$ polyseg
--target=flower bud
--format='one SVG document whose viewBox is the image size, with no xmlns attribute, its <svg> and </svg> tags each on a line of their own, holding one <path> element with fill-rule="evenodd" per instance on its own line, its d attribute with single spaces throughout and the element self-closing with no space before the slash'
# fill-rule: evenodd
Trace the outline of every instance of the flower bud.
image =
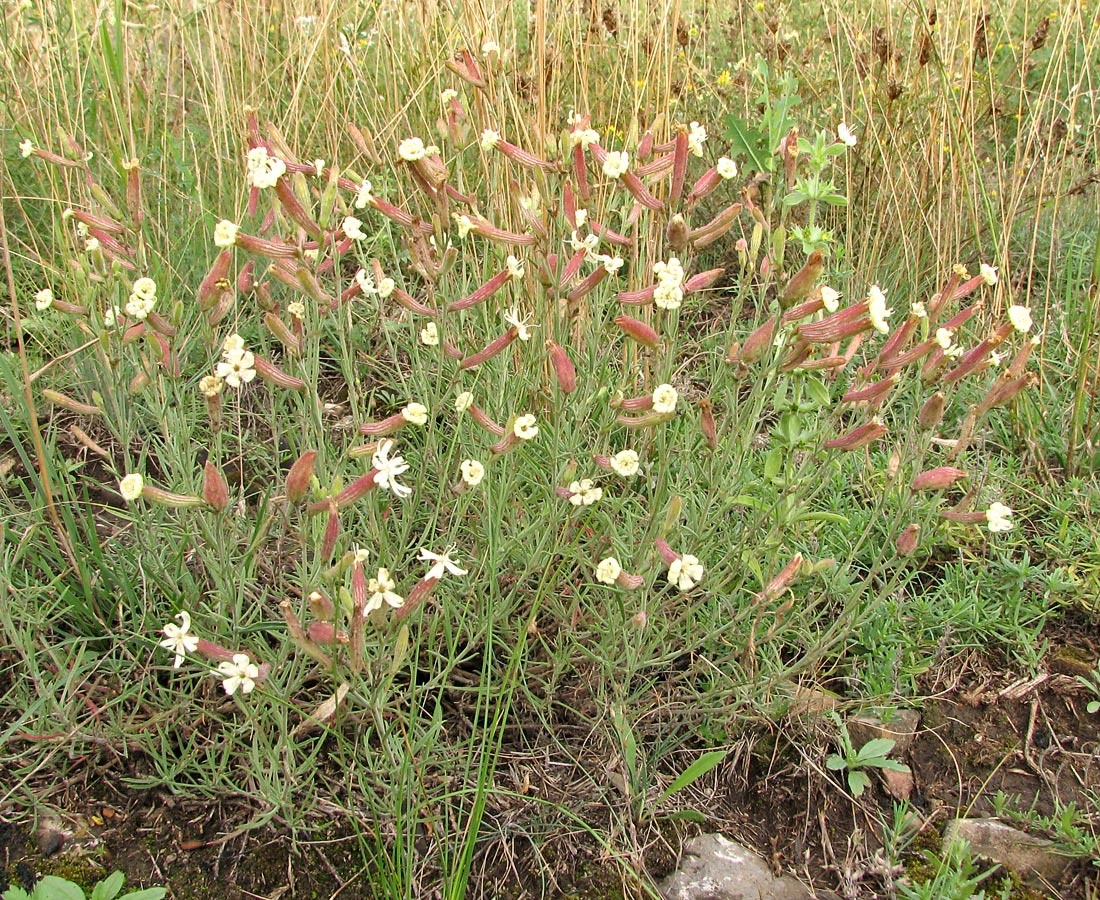
<svg viewBox="0 0 1100 900">
<path fill-rule="evenodd" d="M 309 488 L 313 473 L 315 461 L 318 451 L 314 450 L 308 450 L 301 455 L 292 466 L 287 475 L 285 485 L 285 493 L 288 500 L 292 502 L 298 502 L 304 497 Z"/>
<path fill-rule="evenodd" d="M 942 490 L 948 488 L 960 479 L 969 476 L 966 471 L 950 466 L 944 466 L 925 471 L 916 476 L 911 485 L 911 490 L 915 492 L 926 490 Z"/>
<path fill-rule="evenodd" d="M 659 342 L 659 337 L 656 331 L 649 325 L 635 318 L 625 315 L 619 315 L 614 320 L 615 324 L 619 326 L 627 335 L 645 346 L 656 349 Z"/>
<path fill-rule="evenodd" d="M 921 526 L 915 523 L 909 525 L 898 537 L 895 542 L 897 552 L 900 556 L 907 557 L 912 555 L 916 550 L 919 544 Z"/>
<path fill-rule="evenodd" d="M 224 511 L 228 505 L 228 485 L 223 475 L 208 459 L 204 467 L 203 500 L 218 512 Z"/>
<path fill-rule="evenodd" d="M 559 344 L 551 340 L 547 344 L 559 386 L 563 393 L 569 394 L 576 390 L 577 384 L 577 376 L 575 367 L 565 351 Z"/>
</svg>

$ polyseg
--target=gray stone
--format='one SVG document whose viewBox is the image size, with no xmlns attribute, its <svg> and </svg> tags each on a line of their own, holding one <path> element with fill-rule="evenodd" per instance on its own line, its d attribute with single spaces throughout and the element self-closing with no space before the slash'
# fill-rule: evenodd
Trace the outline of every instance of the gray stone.
<svg viewBox="0 0 1100 900">
<path fill-rule="evenodd" d="M 812 900 L 836 895 L 814 894 L 800 882 L 789 876 L 775 877 L 765 861 L 751 851 L 719 834 L 703 834 L 689 841 L 679 869 L 658 885 L 665 900 Z"/>
<path fill-rule="evenodd" d="M 920 713 L 913 709 L 902 709 L 896 711 L 890 718 L 889 722 L 884 722 L 880 717 L 872 715 L 859 715 L 850 717 L 845 723 L 853 744 L 857 750 L 870 740 L 880 738 L 895 740 L 895 745 L 890 755 L 895 757 L 904 755 L 911 747 L 920 723 Z"/>
<path fill-rule="evenodd" d="M 946 825 L 944 836 L 944 843 L 959 839 L 968 842 L 972 855 L 985 858 L 1011 869 L 1024 878 L 1037 875 L 1053 884 L 1058 883 L 1073 863 L 1073 858 L 1055 852 L 1054 845 L 1049 841 L 1026 833 L 992 818 L 954 819 Z"/>
</svg>

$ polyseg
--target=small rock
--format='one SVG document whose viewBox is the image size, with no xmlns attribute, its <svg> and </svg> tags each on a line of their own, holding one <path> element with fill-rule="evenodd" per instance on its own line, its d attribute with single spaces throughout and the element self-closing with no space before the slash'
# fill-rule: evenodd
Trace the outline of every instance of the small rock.
<svg viewBox="0 0 1100 900">
<path fill-rule="evenodd" d="M 40 853 L 47 857 L 52 856 L 60 850 L 70 836 L 63 828 L 61 821 L 53 816 L 48 815 L 41 818 L 36 832 L 36 844 Z"/>
<path fill-rule="evenodd" d="M 884 738 L 896 741 L 890 756 L 904 755 L 912 746 L 921 718 L 920 713 L 913 709 L 896 710 L 888 722 L 884 722 L 879 716 L 865 715 L 852 716 L 847 720 L 846 725 L 853 744 L 857 750 L 872 739 Z"/>
<path fill-rule="evenodd" d="M 985 858 L 1008 868 L 1025 878 L 1036 875 L 1053 884 L 1058 883 L 1073 863 L 1073 858 L 1057 853 L 1052 842 L 1031 835 L 991 818 L 955 819 L 947 824 L 944 834 L 944 843 L 959 839 L 967 841 L 973 855 Z"/>
<path fill-rule="evenodd" d="M 881 772 L 883 777 L 885 789 L 889 795 L 900 801 L 906 801 L 910 799 L 915 785 L 914 778 L 910 770 L 905 772 L 886 769 Z"/>
<path fill-rule="evenodd" d="M 685 856 L 681 861 L 680 868 L 659 885 L 660 894 L 667 900 L 812 900 L 816 898 L 836 898 L 833 894 L 815 894 L 794 878 L 787 876 L 775 877 L 765 861 L 751 851 L 719 834 L 705 834 L 692 839 L 685 847 Z"/>
<path fill-rule="evenodd" d="M 809 715 L 814 716 L 833 710 L 839 705 L 839 697 L 835 694 L 823 689 L 798 685 L 793 687 L 787 713 L 793 716 Z"/>
</svg>

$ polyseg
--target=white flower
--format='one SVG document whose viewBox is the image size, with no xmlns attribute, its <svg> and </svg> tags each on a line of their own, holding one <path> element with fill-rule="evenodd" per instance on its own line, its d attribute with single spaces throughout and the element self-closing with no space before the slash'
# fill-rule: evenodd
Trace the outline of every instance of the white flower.
<svg viewBox="0 0 1100 900">
<path fill-rule="evenodd" d="M 425 579 L 441 579 L 446 572 L 460 577 L 468 574 L 468 571 L 457 566 L 450 556 L 455 549 L 452 544 L 443 554 L 437 554 L 424 548 L 420 548 L 418 560 L 434 563 L 425 576 Z"/>
<path fill-rule="evenodd" d="M 460 467 L 463 482 L 470 487 L 475 487 L 483 480 L 485 473 L 485 467 L 481 462 L 471 459 L 465 459 L 460 463 Z"/>
<path fill-rule="evenodd" d="M 33 142 L 29 139 L 24 139 L 19 145 L 21 155 L 23 158 L 27 158 L 34 154 L 35 148 Z"/>
<path fill-rule="evenodd" d="M 429 322 L 420 331 L 420 339 L 421 343 L 427 346 L 437 346 L 439 343 L 438 325 L 434 322 Z"/>
<path fill-rule="evenodd" d="M 132 292 L 124 308 L 125 314 L 139 321 L 144 321 L 155 306 L 156 301 L 156 297 L 144 297 Z"/>
<path fill-rule="evenodd" d="M 956 359 L 962 356 L 966 352 L 964 347 L 956 343 L 955 343 L 943 351 L 946 358 L 952 359 Z"/>
<path fill-rule="evenodd" d="M 990 354 L 990 361 L 995 366 L 999 366 L 1003 364 L 1008 355 L 1006 351 L 1004 353 L 993 350 Z"/>
<path fill-rule="evenodd" d="M 365 179 L 359 188 L 354 203 L 355 209 L 363 209 L 373 200 L 372 189 L 372 183 Z"/>
<path fill-rule="evenodd" d="M 936 330 L 935 339 L 941 349 L 946 350 L 951 347 L 953 339 L 953 331 L 945 327 L 941 327 Z"/>
<path fill-rule="evenodd" d="M 438 154 L 439 150 L 435 145 L 425 146 L 423 140 L 418 137 L 412 137 L 402 141 L 398 148 L 398 155 L 403 159 L 410 162 L 420 160 L 430 155 Z"/>
<path fill-rule="evenodd" d="M 92 254 L 97 253 L 101 248 L 101 243 L 97 237 L 90 237 L 85 240 L 84 245 L 85 252 Z"/>
<path fill-rule="evenodd" d="M 119 481 L 119 490 L 124 500 L 131 502 L 137 500 L 142 494 L 144 486 L 144 481 L 142 475 L 138 473 L 132 473 L 127 475 Z"/>
<path fill-rule="evenodd" d="M 589 128 L 572 131 L 570 134 L 571 147 L 575 147 L 579 145 L 586 149 L 591 145 L 598 143 L 600 138 L 599 133 L 594 129 Z"/>
<path fill-rule="evenodd" d="M 259 668 L 251 662 L 246 654 L 234 654 L 232 661 L 221 661 L 218 666 L 218 674 L 223 678 L 223 687 L 227 695 L 232 695 L 240 690 L 242 694 L 251 693 L 255 687 L 255 681 L 259 676 Z"/>
<path fill-rule="evenodd" d="M 612 151 L 608 152 L 603 164 L 603 172 L 608 178 L 617 179 L 621 177 L 629 168 L 629 154 L 624 151 Z"/>
<path fill-rule="evenodd" d="M 513 255 L 509 255 L 506 260 L 506 265 L 510 276 L 515 279 L 521 279 L 524 275 L 525 269 L 522 263 Z"/>
<path fill-rule="evenodd" d="M 488 59 L 493 56 L 499 58 L 501 53 L 500 45 L 496 41 L 488 40 L 482 43 L 481 51 L 483 58 Z"/>
<path fill-rule="evenodd" d="M 514 307 L 504 314 L 504 319 L 507 324 L 516 328 L 518 333 L 517 336 L 522 341 L 528 341 L 530 338 L 530 329 L 537 326 L 527 320 L 527 316 L 520 320 L 518 309 Z"/>
<path fill-rule="evenodd" d="M 415 402 L 411 402 L 401 410 L 401 415 L 403 419 L 411 424 L 421 426 L 426 424 L 428 416 L 428 408 L 422 404 Z"/>
<path fill-rule="evenodd" d="M 306 312 L 306 308 L 304 302 L 297 300 L 288 302 L 287 309 L 288 314 L 294 318 L 300 320 L 304 318 Z"/>
<path fill-rule="evenodd" d="M 1016 330 L 1026 334 L 1033 326 L 1033 322 L 1029 307 L 1018 305 L 1012 305 L 1008 311 L 1008 316 L 1011 323 Z"/>
<path fill-rule="evenodd" d="M 621 451 L 610 458 L 610 464 L 613 471 L 620 476 L 626 478 L 631 478 L 637 475 L 639 471 L 639 457 L 637 452 L 631 449 L 627 449 Z"/>
<path fill-rule="evenodd" d="M 137 279 L 133 284 L 132 289 L 132 293 L 140 297 L 148 299 L 155 297 L 157 290 L 157 286 L 155 280 L 146 276 Z"/>
<path fill-rule="evenodd" d="M 571 495 L 569 499 L 570 503 L 575 506 L 590 506 L 599 500 L 602 496 L 602 488 L 596 487 L 592 479 L 583 479 L 581 480 L 572 482 L 569 487 Z"/>
<path fill-rule="evenodd" d="M 675 388 L 668 384 L 662 384 L 655 389 L 652 395 L 654 411 L 661 414 L 668 414 L 674 412 L 678 399 L 678 394 Z"/>
<path fill-rule="evenodd" d="M 389 454 L 394 442 L 390 440 L 384 440 L 372 456 L 372 466 L 376 471 L 374 481 L 377 486 L 388 489 L 398 498 L 403 498 L 412 494 L 412 488 L 397 482 L 397 477 L 407 471 L 410 467 L 399 454 L 391 458 Z"/>
<path fill-rule="evenodd" d="M 668 573 L 668 582 L 684 592 L 691 590 L 702 578 L 704 571 L 703 566 L 694 555 L 686 554 L 670 563 Z"/>
<path fill-rule="evenodd" d="M 683 291 L 681 287 L 663 284 L 658 284 L 654 293 L 654 301 L 656 306 L 661 309 L 668 310 L 673 310 L 677 309 L 681 306 L 683 298 Z"/>
<path fill-rule="evenodd" d="M 362 230 L 362 220 L 352 216 L 347 216 L 343 221 L 342 228 L 346 236 L 354 240 L 364 240 L 368 237 Z"/>
<path fill-rule="evenodd" d="M 225 338 L 222 345 L 223 355 L 237 351 L 242 351 L 244 348 L 244 339 L 237 333 L 232 333 Z"/>
<path fill-rule="evenodd" d="M 517 417 L 513 425 L 513 432 L 516 437 L 523 441 L 531 440 L 537 436 L 539 432 L 539 428 L 536 424 L 536 417 L 532 414 L 527 414 Z"/>
<path fill-rule="evenodd" d="M 606 255 L 597 255 L 596 258 L 608 274 L 614 275 L 621 269 L 624 264 L 624 259 L 618 256 Z"/>
<path fill-rule="evenodd" d="M 735 161 L 727 157 L 720 157 L 716 164 L 716 171 L 719 176 L 727 180 L 735 178 L 738 174 L 738 167 Z"/>
<path fill-rule="evenodd" d="M 109 308 L 104 314 L 103 323 L 105 328 L 111 328 L 115 327 L 118 318 L 121 314 L 121 310 L 117 305 Z"/>
<path fill-rule="evenodd" d="M 175 616 L 182 623 L 178 626 L 173 623 L 166 624 L 162 629 L 165 639 L 159 642 L 159 646 L 176 653 L 173 668 L 179 668 L 187 653 L 194 653 L 199 643 L 199 638 L 190 633 L 191 619 L 189 612 L 182 611 Z"/>
<path fill-rule="evenodd" d="M 455 403 L 455 408 L 458 413 L 463 413 L 473 405 L 474 399 L 473 393 L 469 391 L 462 391 L 456 396 Z"/>
<path fill-rule="evenodd" d="M 446 105 L 458 97 L 458 91 L 453 88 L 447 88 L 442 91 L 440 97 L 442 104 Z"/>
<path fill-rule="evenodd" d="M 599 244 L 599 236 L 591 233 L 581 239 L 577 231 L 572 231 L 570 239 L 570 247 L 575 252 L 579 252 L 584 251 L 587 259 L 592 260 L 597 259 L 595 251 Z"/>
<path fill-rule="evenodd" d="M 915 301 L 911 305 L 910 315 L 917 318 L 927 318 L 927 312 L 926 305 L 921 301 Z"/>
<path fill-rule="evenodd" d="M 226 385 L 218 375 L 203 375 L 199 380 L 199 393 L 205 397 L 217 397 Z"/>
<path fill-rule="evenodd" d="M 278 158 L 269 156 L 266 147 L 260 146 L 250 149 L 246 155 L 247 163 L 247 173 L 246 180 L 249 185 L 258 189 L 267 189 L 275 186 L 279 178 L 287 172 L 285 162 Z"/>
<path fill-rule="evenodd" d="M 841 122 L 837 127 L 838 139 L 848 147 L 854 147 L 857 143 L 857 139 L 845 122 Z"/>
<path fill-rule="evenodd" d="M 367 589 L 372 592 L 363 609 L 364 616 L 368 615 L 378 609 L 385 603 L 394 608 L 400 608 L 404 603 L 404 598 L 394 592 L 395 584 L 387 568 L 378 568 L 377 577 L 369 580 Z"/>
<path fill-rule="evenodd" d="M 487 152 L 493 149 L 501 139 L 500 134 L 492 129 L 485 129 L 481 134 L 479 140 L 480 147 L 483 151 Z"/>
<path fill-rule="evenodd" d="M 839 306 L 840 293 L 828 286 L 822 286 L 820 289 L 820 295 L 826 312 L 831 313 L 836 312 Z"/>
<path fill-rule="evenodd" d="M 359 547 L 358 545 L 353 545 L 352 554 L 352 559 L 353 563 L 364 563 L 368 560 L 370 552 L 368 548 Z"/>
<path fill-rule="evenodd" d="M 574 210 L 574 221 L 577 229 L 583 228 L 587 222 L 588 218 L 588 209 L 580 208 Z"/>
<path fill-rule="evenodd" d="M 596 570 L 596 579 L 600 582 L 609 585 L 614 585 L 622 571 L 621 565 L 615 557 L 607 557 L 598 564 Z"/>
<path fill-rule="evenodd" d="M 980 277 L 986 284 L 992 286 L 997 284 L 998 278 L 997 269 L 985 263 L 980 263 Z"/>
<path fill-rule="evenodd" d="M 986 512 L 986 517 L 988 529 L 991 533 L 1006 532 L 1013 529 L 1014 525 L 1011 519 L 1013 512 L 1010 508 L 999 502 L 993 502 Z"/>
<path fill-rule="evenodd" d="M 312 33 L 316 20 L 316 16 L 312 15 L 299 15 L 294 20 L 295 26 L 301 31 L 307 35 Z"/>
<path fill-rule="evenodd" d="M 396 286 L 394 279 L 388 276 L 382 278 L 378 284 L 377 291 L 379 298 L 384 299 L 390 296 L 393 292 Z"/>
<path fill-rule="evenodd" d="M 680 260 L 676 257 L 670 257 L 667 262 L 659 261 L 653 265 L 653 272 L 657 277 L 659 283 L 674 286 L 679 286 L 683 283 L 685 272 Z"/>
<path fill-rule="evenodd" d="M 690 125 L 688 136 L 688 147 L 691 154 L 698 157 L 702 156 L 703 149 L 703 145 L 707 139 L 707 133 L 705 127 L 695 120 Z"/>
<path fill-rule="evenodd" d="M 35 306 L 38 311 L 46 311 L 53 303 L 55 298 L 53 292 L 48 287 L 37 292 L 34 298 Z"/>
<path fill-rule="evenodd" d="M 228 220 L 222 220 L 217 223 L 214 232 L 214 245 L 220 247 L 230 247 L 235 244 L 239 226 Z"/>
<path fill-rule="evenodd" d="M 886 303 L 885 292 L 877 285 L 873 285 L 870 289 L 868 294 L 869 302 L 868 311 L 873 327 L 879 332 L 884 334 L 889 332 L 888 318 L 894 311 L 887 308 Z"/>
<path fill-rule="evenodd" d="M 318 178 L 322 177 L 323 175 L 325 164 L 325 160 L 318 158 L 313 161 L 314 169 L 315 173 Z"/>
<path fill-rule="evenodd" d="M 473 222 L 467 215 L 461 215 L 456 213 L 452 216 L 456 224 L 458 237 L 460 239 L 464 239 L 475 227 Z"/>
<path fill-rule="evenodd" d="M 215 373 L 231 387 L 239 389 L 244 384 L 251 382 L 256 376 L 255 362 L 254 355 L 249 351 L 235 349 L 226 351 L 223 355 L 223 360 L 216 365 Z"/>
</svg>

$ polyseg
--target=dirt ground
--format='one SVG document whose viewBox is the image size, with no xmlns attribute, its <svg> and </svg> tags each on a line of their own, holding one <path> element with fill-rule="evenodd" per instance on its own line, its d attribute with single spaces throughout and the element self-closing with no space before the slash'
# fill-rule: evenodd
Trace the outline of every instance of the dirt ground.
<svg viewBox="0 0 1100 900">
<path fill-rule="evenodd" d="M 706 824 L 651 823 L 630 836 L 638 850 L 626 864 L 610 862 L 601 848 L 567 830 L 526 847 L 522 827 L 504 839 L 504 829 L 491 830 L 479 847 L 469 896 L 614 898 L 639 894 L 629 872 L 633 867 L 658 877 L 673 868 L 683 840 L 700 829 L 720 831 L 755 848 L 779 871 L 791 872 L 815 886 L 852 898 L 891 896 L 879 849 L 883 822 L 891 823 L 895 801 L 876 774 L 873 787 L 854 803 L 821 764 L 830 749 L 827 727 L 782 728 L 745 736 L 723 766 L 697 786 L 693 804 L 709 813 Z M 44 801 L 35 827 L 32 810 L 8 809 L 0 826 L 1 877 L 25 884 L 33 872 L 58 874 L 89 885 L 115 867 L 125 871 L 130 885 L 166 884 L 175 900 L 267 898 L 370 898 L 376 895 L 355 834 L 335 823 L 292 836 L 276 828 L 240 830 L 255 814 L 246 797 L 213 801 L 175 797 L 160 791 L 129 792 L 121 787 L 123 773 L 90 758 L 61 784 L 42 779 Z M 912 768 L 912 784 L 892 787 L 904 794 L 926 829 L 914 846 L 933 847 L 945 822 L 956 815 L 991 816 L 998 791 L 1011 797 L 1015 808 L 1047 815 L 1072 802 L 1100 830 L 1100 715 L 1085 712 L 1087 696 L 1075 677 L 1088 671 L 1100 653 L 1100 628 L 1094 620 L 1070 617 L 1051 628 L 1047 670 L 1035 678 L 1022 678 L 994 660 L 975 658 L 953 682 L 922 704 L 920 723 L 904 759 Z M 1083 859 L 1073 866 L 1063 884 L 1021 888 L 1013 897 L 1064 900 L 1100 897 L 1100 868 Z M 433 872 L 431 838 L 426 836 L 420 848 L 426 884 Z M 519 822 L 525 810 L 509 809 L 506 816 Z"/>
</svg>

